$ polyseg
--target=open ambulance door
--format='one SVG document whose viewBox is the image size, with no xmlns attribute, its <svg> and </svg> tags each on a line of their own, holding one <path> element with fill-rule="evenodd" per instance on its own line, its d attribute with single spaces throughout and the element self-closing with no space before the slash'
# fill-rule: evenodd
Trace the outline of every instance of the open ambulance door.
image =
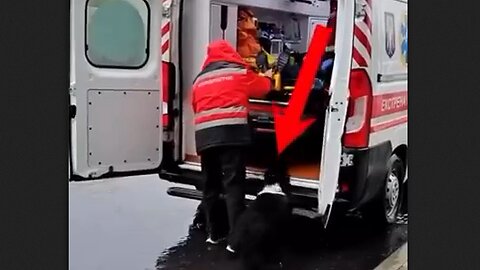
<svg viewBox="0 0 480 270">
<path fill-rule="evenodd" d="M 151 0 L 71 0 L 71 37 L 70 103 L 71 107 L 70 177 L 99 178 L 108 173 L 126 175 L 155 170 L 159 167 L 162 159 L 162 91 L 160 81 L 161 56 L 159 50 L 162 7 L 162 2 Z"/>
<path fill-rule="evenodd" d="M 325 226 L 327 225 L 337 191 L 342 149 L 342 137 L 344 130 L 349 92 L 349 79 L 351 67 L 355 1 L 347 0 L 339 0 L 337 10 L 337 19 L 335 47 L 336 55 L 335 57 L 330 90 L 331 95 L 330 102 L 326 115 L 324 132 L 320 175 L 318 193 L 318 212 L 322 217 Z"/>
</svg>

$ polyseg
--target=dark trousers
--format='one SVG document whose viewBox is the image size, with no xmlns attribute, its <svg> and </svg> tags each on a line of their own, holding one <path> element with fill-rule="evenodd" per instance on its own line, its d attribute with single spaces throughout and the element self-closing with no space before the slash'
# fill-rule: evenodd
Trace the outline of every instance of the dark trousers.
<svg viewBox="0 0 480 270">
<path fill-rule="evenodd" d="M 217 234 L 219 225 L 214 222 L 219 220 L 215 215 L 222 214 L 214 212 L 215 206 L 219 201 L 222 190 L 225 195 L 225 199 L 227 208 L 229 228 L 231 233 L 238 218 L 245 208 L 245 192 L 246 156 L 244 147 L 223 146 L 221 147 L 213 147 L 205 150 L 200 153 L 201 159 L 202 172 L 204 176 L 203 199 L 202 204 L 204 207 L 206 215 L 207 229 L 211 234 Z"/>
</svg>

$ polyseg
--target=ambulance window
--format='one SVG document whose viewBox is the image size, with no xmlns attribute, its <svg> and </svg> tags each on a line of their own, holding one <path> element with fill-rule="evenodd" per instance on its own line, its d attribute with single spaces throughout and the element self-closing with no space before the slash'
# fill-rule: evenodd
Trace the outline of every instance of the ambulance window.
<svg viewBox="0 0 480 270">
<path fill-rule="evenodd" d="M 86 7 L 86 37 L 85 43 L 86 56 L 90 64 L 97 67 L 112 68 L 129 68 L 131 69 L 140 68 L 145 65 L 148 60 L 149 54 L 149 35 L 150 9 L 146 0 L 88 0 Z"/>
</svg>

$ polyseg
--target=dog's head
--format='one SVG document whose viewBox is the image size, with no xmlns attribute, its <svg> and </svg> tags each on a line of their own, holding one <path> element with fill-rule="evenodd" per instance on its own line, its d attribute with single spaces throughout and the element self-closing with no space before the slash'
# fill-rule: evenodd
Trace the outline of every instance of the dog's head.
<svg viewBox="0 0 480 270">
<path fill-rule="evenodd" d="M 276 174 L 268 172 L 264 174 L 264 183 L 265 185 L 263 191 L 280 192 L 287 194 L 290 192 L 290 177 L 284 174 Z"/>
</svg>

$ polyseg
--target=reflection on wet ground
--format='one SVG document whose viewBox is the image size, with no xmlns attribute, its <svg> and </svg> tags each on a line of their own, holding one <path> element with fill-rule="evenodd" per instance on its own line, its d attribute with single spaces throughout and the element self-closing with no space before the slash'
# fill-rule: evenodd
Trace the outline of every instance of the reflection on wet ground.
<svg viewBox="0 0 480 270">
<path fill-rule="evenodd" d="M 387 227 L 376 226 L 357 215 L 335 217 L 326 231 L 322 229 L 321 224 L 314 220 L 300 216 L 295 216 L 296 221 L 291 233 L 296 241 L 290 244 L 284 257 L 283 264 L 283 269 L 336 269 L 362 270 L 373 269 L 392 253 L 407 241 L 407 225 L 394 225 Z M 177 245 L 166 250 L 159 258 L 157 262 L 157 269 L 169 269 L 196 270 L 213 269 L 240 269 L 239 260 L 228 258 L 223 246 L 213 247 L 205 245 L 206 234 L 202 232 L 190 230 L 189 236 Z"/>
<path fill-rule="evenodd" d="M 227 259 L 224 247 L 207 247 L 205 243 L 206 235 L 201 232 L 189 230 L 198 201 L 167 196 L 166 190 L 173 185 L 159 179 L 157 175 L 149 175 L 105 180 L 70 183 L 69 210 L 69 260 L 69 270 L 141 270 L 166 269 L 191 270 L 218 269 L 238 269 L 239 261 Z M 385 228 L 377 227 L 358 216 L 348 216 L 333 218 L 326 232 L 319 223 L 307 218 L 296 216 L 296 221 L 291 231 L 292 236 L 296 241 L 290 244 L 284 260 L 284 269 L 334 269 L 365 270 L 372 269 L 407 241 L 407 225 L 395 225 Z"/>
</svg>

